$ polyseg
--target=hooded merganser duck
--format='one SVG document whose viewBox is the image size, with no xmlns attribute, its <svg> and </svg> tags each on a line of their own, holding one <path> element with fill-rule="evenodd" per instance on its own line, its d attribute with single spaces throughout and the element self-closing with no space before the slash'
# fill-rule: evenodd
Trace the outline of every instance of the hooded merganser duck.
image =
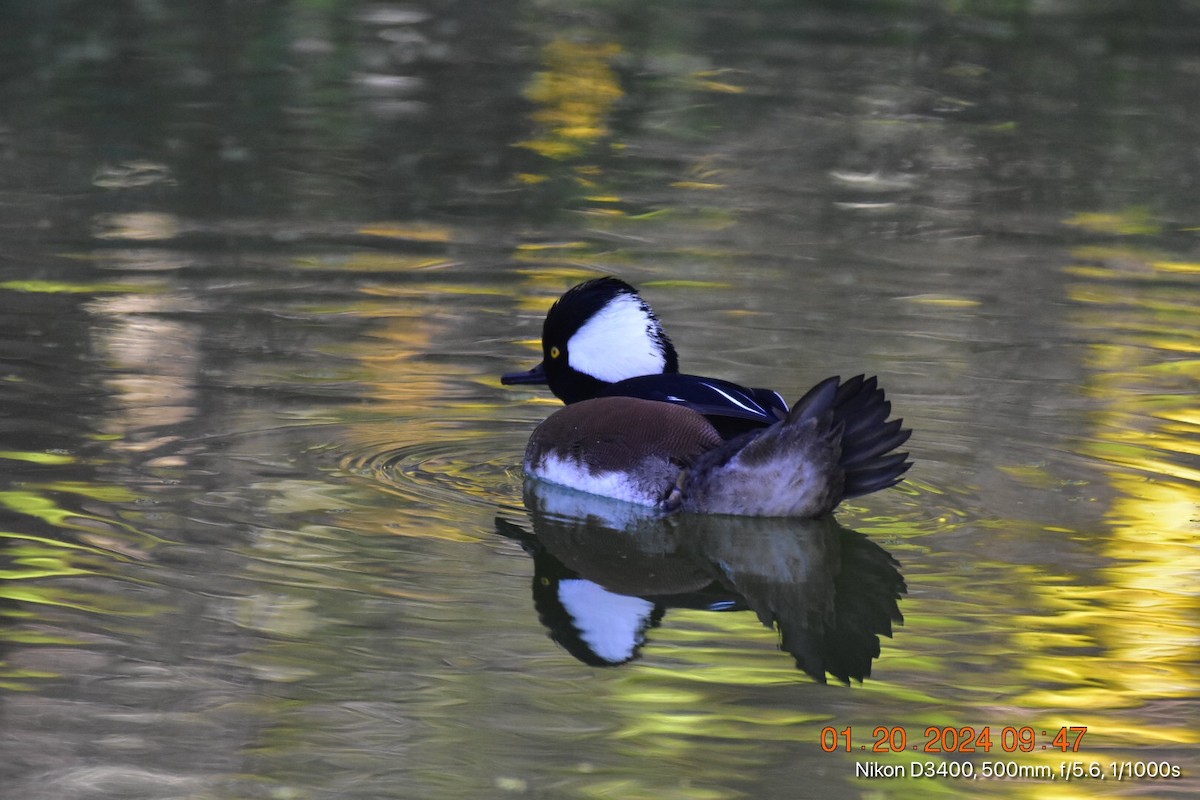
<svg viewBox="0 0 1200 800">
<path fill-rule="evenodd" d="M 549 310 L 542 331 L 543 362 L 529 371 L 502 375 L 503 384 L 545 384 L 567 405 L 540 424 L 529 441 L 523 466 L 529 476 L 575 489 L 671 511 L 761 516 L 817 517 L 830 512 L 843 500 L 895 485 L 910 465 L 906 453 L 892 453 L 911 436 L 900 420 L 887 421 L 891 408 L 875 378 L 828 378 L 815 386 L 790 410 L 778 393 L 711 378 L 678 373 L 678 355 L 655 314 L 630 284 L 607 276 L 586 282 L 567 291 Z"/>
</svg>

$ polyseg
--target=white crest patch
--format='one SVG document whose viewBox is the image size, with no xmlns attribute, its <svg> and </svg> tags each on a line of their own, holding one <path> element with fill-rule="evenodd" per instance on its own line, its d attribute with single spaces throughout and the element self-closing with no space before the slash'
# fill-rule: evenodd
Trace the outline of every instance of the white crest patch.
<svg viewBox="0 0 1200 800">
<path fill-rule="evenodd" d="M 567 342 L 570 367 L 605 382 L 612 383 L 636 376 L 662 373 L 666 363 L 662 345 L 651 333 L 659 325 L 639 297 L 620 293 L 589 319 Z"/>
<path fill-rule="evenodd" d="M 609 663 L 622 663 L 632 658 L 636 649 L 644 640 L 643 632 L 654 607 L 652 603 L 643 599 L 612 593 L 590 581 L 579 579 L 561 581 L 559 585 L 559 600 L 571 615 L 572 619 L 582 638 L 596 654 Z"/>
</svg>

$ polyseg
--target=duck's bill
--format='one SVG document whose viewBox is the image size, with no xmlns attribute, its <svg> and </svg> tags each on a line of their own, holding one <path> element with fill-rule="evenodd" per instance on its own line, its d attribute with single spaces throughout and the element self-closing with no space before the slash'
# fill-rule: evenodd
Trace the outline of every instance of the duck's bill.
<svg viewBox="0 0 1200 800">
<path fill-rule="evenodd" d="M 546 375 L 543 364 L 539 364 L 528 371 L 508 373 L 501 375 L 501 383 L 505 385 L 536 384 L 544 384 L 547 382 Z"/>
</svg>

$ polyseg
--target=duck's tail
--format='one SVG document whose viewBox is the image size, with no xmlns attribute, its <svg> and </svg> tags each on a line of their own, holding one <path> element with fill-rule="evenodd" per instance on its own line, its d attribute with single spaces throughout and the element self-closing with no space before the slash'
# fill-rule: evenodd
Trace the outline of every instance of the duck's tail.
<svg viewBox="0 0 1200 800">
<path fill-rule="evenodd" d="M 840 377 L 831 377 L 816 385 L 795 404 L 784 421 L 729 441 L 700 457 L 692 468 L 682 473 L 672 504 L 688 511 L 756 516 L 816 517 L 831 511 L 845 498 L 855 497 L 895 485 L 911 465 L 906 452 L 892 453 L 912 435 L 899 419 L 887 421 L 892 408 L 875 378 L 859 375 L 842 382 Z"/>
<path fill-rule="evenodd" d="M 801 406 L 815 392 L 824 397 L 833 390 L 832 402 L 824 401 L 834 421 L 842 426 L 840 464 L 844 471 L 843 498 L 855 497 L 896 485 L 912 465 L 907 452 L 891 452 L 906 442 L 913 431 L 902 427 L 903 419 L 886 420 L 891 412 L 891 403 L 885 399 L 884 390 L 878 387 L 877 378 L 857 375 L 842 383 L 838 377 L 826 379 L 811 390 L 796 406 Z"/>
</svg>

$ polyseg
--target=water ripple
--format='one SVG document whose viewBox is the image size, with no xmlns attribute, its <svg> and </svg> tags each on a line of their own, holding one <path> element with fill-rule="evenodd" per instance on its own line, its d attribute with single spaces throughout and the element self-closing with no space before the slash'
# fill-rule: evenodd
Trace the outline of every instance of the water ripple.
<svg viewBox="0 0 1200 800">
<path fill-rule="evenodd" d="M 362 443 L 342 455 L 339 466 L 344 472 L 368 478 L 413 506 L 437 509 L 464 505 L 494 511 L 498 505 L 520 505 L 521 479 L 520 460 L 524 442 L 510 433 L 464 433 L 461 438 L 449 438 L 399 444 L 394 440 Z"/>
</svg>

